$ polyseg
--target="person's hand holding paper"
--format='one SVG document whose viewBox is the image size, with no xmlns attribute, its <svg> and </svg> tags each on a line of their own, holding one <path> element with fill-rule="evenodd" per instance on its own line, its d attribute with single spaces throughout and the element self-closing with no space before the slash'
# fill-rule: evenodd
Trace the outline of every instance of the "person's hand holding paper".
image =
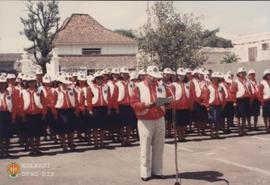
<svg viewBox="0 0 270 185">
<path fill-rule="evenodd" d="M 155 104 L 157 106 L 162 106 L 166 104 L 171 103 L 173 101 L 173 97 L 162 98 L 160 97 L 156 99 Z"/>
</svg>

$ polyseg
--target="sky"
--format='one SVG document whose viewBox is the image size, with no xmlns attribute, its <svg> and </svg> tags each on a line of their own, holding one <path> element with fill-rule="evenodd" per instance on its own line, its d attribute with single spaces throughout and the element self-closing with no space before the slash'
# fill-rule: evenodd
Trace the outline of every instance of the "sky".
<svg viewBox="0 0 270 185">
<path fill-rule="evenodd" d="M 218 35 L 229 39 L 233 39 L 243 35 L 265 32 L 270 32 L 270 2 L 266 1 L 205 1 L 177 1 L 173 3 L 179 13 L 192 13 L 196 16 L 202 17 L 202 23 L 205 28 L 210 29 L 220 28 Z M 136 30 L 146 22 L 146 15 L 147 1 L 60 1 L 59 4 L 60 18 L 61 16 L 60 24 L 73 13 L 85 13 L 89 14 L 105 27 L 112 30 L 117 29 L 132 29 Z M 8 53 L 22 52 L 24 48 L 29 46 L 30 42 L 19 32 L 23 30 L 23 26 L 20 21 L 20 17 L 25 17 L 27 12 L 25 6 L 25 1 L 6 1 L 0 0 L 0 53 Z M 149 2 L 150 6 L 154 3 L 153 2 Z"/>
</svg>

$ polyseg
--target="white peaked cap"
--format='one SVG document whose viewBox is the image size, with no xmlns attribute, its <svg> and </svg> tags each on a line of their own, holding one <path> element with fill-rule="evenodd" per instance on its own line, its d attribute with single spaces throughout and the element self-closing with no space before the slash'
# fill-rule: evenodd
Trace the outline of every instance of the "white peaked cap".
<svg viewBox="0 0 270 185">
<path fill-rule="evenodd" d="M 192 73 L 192 70 L 189 68 L 187 68 L 186 71 L 186 73 Z"/>
<path fill-rule="evenodd" d="M 94 78 L 101 77 L 103 76 L 103 73 L 101 71 L 97 71 L 96 73 L 95 71 Z"/>
<path fill-rule="evenodd" d="M 120 69 L 120 73 L 129 73 L 129 71 L 127 67 L 123 67 Z"/>
<path fill-rule="evenodd" d="M 43 74 L 42 70 L 39 68 L 38 67 L 35 71 L 36 76 L 37 75 L 39 75 Z"/>
<path fill-rule="evenodd" d="M 45 83 L 50 83 L 51 81 L 51 76 L 50 78 L 49 74 L 45 74 L 42 79 L 42 82 Z"/>
<path fill-rule="evenodd" d="M 7 77 L 5 78 L 10 79 L 16 79 L 16 78 L 15 74 L 7 74 Z"/>
<path fill-rule="evenodd" d="M 81 74 L 78 76 L 78 80 L 81 81 L 86 81 L 87 79 L 87 77 L 85 75 Z"/>
<path fill-rule="evenodd" d="M 158 79 L 163 77 L 162 76 L 162 75 L 159 70 L 158 67 L 154 66 L 149 66 L 147 69 L 146 73 L 151 76 Z"/>
<path fill-rule="evenodd" d="M 252 74 L 256 74 L 256 71 L 254 69 L 251 69 L 248 71 L 248 75 Z"/>
<path fill-rule="evenodd" d="M 186 75 L 186 70 L 183 68 L 178 68 L 177 70 L 177 74 L 180 75 Z"/>
<path fill-rule="evenodd" d="M 119 68 L 113 68 L 111 71 L 112 74 L 120 74 L 120 72 Z"/>
<path fill-rule="evenodd" d="M 268 68 L 266 69 L 265 69 L 263 74 L 264 76 L 268 74 L 270 74 L 270 69 Z"/>
<path fill-rule="evenodd" d="M 0 76 L 0 83 L 6 83 L 7 81 L 6 77 L 2 76 Z"/>
<path fill-rule="evenodd" d="M 239 67 L 237 71 L 237 73 L 246 72 L 247 72 L 246 68 L 244 67 Z"/>
<path fill-rule="evenodd" d="M 171 68 L 168 67 L 163 70 L 163 74 L 173 74 L 171 75 L 175 74 Z"/>
<path fill-rule="evenodd" d="M 140 69 L 142 70 L 139 70 L 138 75 L 146 75 L 146 73 L 144 69 Z"/>
</svg>

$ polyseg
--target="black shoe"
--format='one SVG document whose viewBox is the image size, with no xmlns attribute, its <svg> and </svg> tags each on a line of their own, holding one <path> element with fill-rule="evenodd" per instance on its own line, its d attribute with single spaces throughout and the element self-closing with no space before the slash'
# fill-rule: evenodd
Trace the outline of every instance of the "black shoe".
<svg viewBox="0 0 270 185">
<path fill-rule="evenodd" d="M 36 151 L 32 151 L 28 154 L 31 156 L 36 156 L 37 155 Z"/>
<path fill-rule="evenodd" d="M 163 175 L 153 175 L 152 177 L 156 179 L 165 179 L 167 178 Z"/>
<path fill-rule="evenodd" d="M 37 155 L 42 155 L 43 153 L 38 149 L 36 149 L 35 152 Z"/>
<path fill-rule="evenodd" d="M 148 181 L 152 178 L 150 177 L 142 177 L 142 179 L 141 177 L 142 181 Z"/>
</svg>

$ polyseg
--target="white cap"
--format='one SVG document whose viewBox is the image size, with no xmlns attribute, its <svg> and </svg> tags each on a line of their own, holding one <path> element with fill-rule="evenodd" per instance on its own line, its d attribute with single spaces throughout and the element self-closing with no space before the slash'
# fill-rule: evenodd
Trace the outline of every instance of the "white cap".
<svg viewBox="0 0 270 185">
<path fill-rule="evenodd" d="M 198 73 L 198 69 L 194 69 L 192 72 L 192 75 L 196 75 L 194 74 Z"/>
<path fill-rule="evenodd" d="M 206 70 L 202 68 L 199 68 L 198 71 L 199 74 L 206 75 L 210 73 Z"/>
<path fill-rule="evenodd" d="M 270 69 L 268 68 L 264 70 L 263 76 L 268 75 L 266 74 L 270 74 Z"/>
<path fill-rule="evenodd" d="M 246 72 L 247 72 L 246 68 L 244 67 L 239 67 L 237 71 L 237 73 Z"/>
<path fill-rule="evenodd" d="M 5 77 L 1 75 L 0 78 L 0 83 L 6 83 L 7 81 L 6 77 Z"/>
<path fill-rule="evenodd" d="M 120 72 L 119 68 L 113 68 L 111 71 L 112 74 L 120 74 Z"/>
<path fill-rule="evenodd" d="M 186 71 L 186 73 L 192 73 L 192 70 L 189 68 L 187 68 Z"/>
<path fill-rule="evenodd" d="M 144 69 L 141 69 L 140 71 L 139 69 L 138 76 L 141 75 L 146 75 L 146 73 Z"/>
<path fill-rule="evenodd" d="M 163 74 L 171 74 L 171 75 L 175 74 L 171 68 L 168 67 L 163 70 Z"/>
<path fill-rule="evenodd" d="M 24 75 L 23 73 L 18 73 L 18 74 L 17 78 L 22 79 Z"/>
<path fill-rule="evenodd" d="M 213 72 L 211 76 L 211 78 L 224 78 L 224 75 L 220 72 Z"/>
<path fill-rule="evenodd" d="M 42 75 L 43 73 L 41 69 L 39 68 L 38 67 L 35 71 L 35 74 L 38 75 Z"/>
<path fill-rule="evenodd" d="M 137 73 L 135 71 L 131 71 L 133 72 L 130 72 L 130 80 L 136 80 L 138 77 Z"/>
<path fill-rule="evenodd" d="M 101 71 L 97 71 L 96 73 L 95 71 L 94 78 L 100 77 L 104 76 L 103 75 Z"/>
<path fill-rule="evenodd" d="M 110 74 L 110 69 L 106 68 L 102 70 L 102 74 L 104 75 L 105 74 Z"/>
<path fill-rule="evenodd" d="M 129 73 L 129 71 L 127 67 L 123 67 L 120 69 L 120 73 Z"/>
<path fill-rule="evenodd" d="M 9 79 L 16 79 L 16 78 L 15 74 L 8 74 L 6 78 Z"/>
<path fill-rule="evenodd" d="M 227 73 L 224 75 L 224 78 L 225 82 L 229 83 L 233 83 L 232 82 L 231 74 Z"/>
<path fill-rule="evenodd" d="M 255 70 L 254 69 L 250 69 L 248 72 L 248 75 L 252 74 L 256 74 Z"/>
<path fill-rule="evenodd" d="M 36 76 L 33 74 L 29 74 L 31 75 L 28 75 L 26 80 L 29 81 L 36 81 Z"/>
<path fill-rule="evenodd" d="M 158 67 L 154 66 L 149 66 L 147 69 L 146 73 L 151 76 L 158 79 L 161 78 L 162 78 L 162 76 L 159 70 L 158 71 Z"/>
<path fill-rule="evenodd" d="M 87 77 L 85 75 L 81 74 L 78 76 L 78 80 L 81 81 L 86 81 L 87 79 Z"/>
<path fill-rule="evenodd" d="M 42 82 L 45 83 L 50 83 L 51 81 L 51 79 L 49 75 L 47 74 L 45 74 L 42 79 Z"/>
<path fill-rule="evenodd" d="M 72 77 L 77 77 L 78 76 L 78 72 L 73 72 L 72 75 Z"/>
<path fill-rule="evenodd" d="M 178 68 L 177 70 L 177 74 L 180 75 L 186 75 L 186 70 L 183 68 Z"/>
<path fill-rule="evenodd" d="M 70 80 L 67 79 L 69 78 L 63 75 L 60 75 L 58 79 L 58 81 L 67 85 L 73 84 L 72 83 Z"/>
</svg>

